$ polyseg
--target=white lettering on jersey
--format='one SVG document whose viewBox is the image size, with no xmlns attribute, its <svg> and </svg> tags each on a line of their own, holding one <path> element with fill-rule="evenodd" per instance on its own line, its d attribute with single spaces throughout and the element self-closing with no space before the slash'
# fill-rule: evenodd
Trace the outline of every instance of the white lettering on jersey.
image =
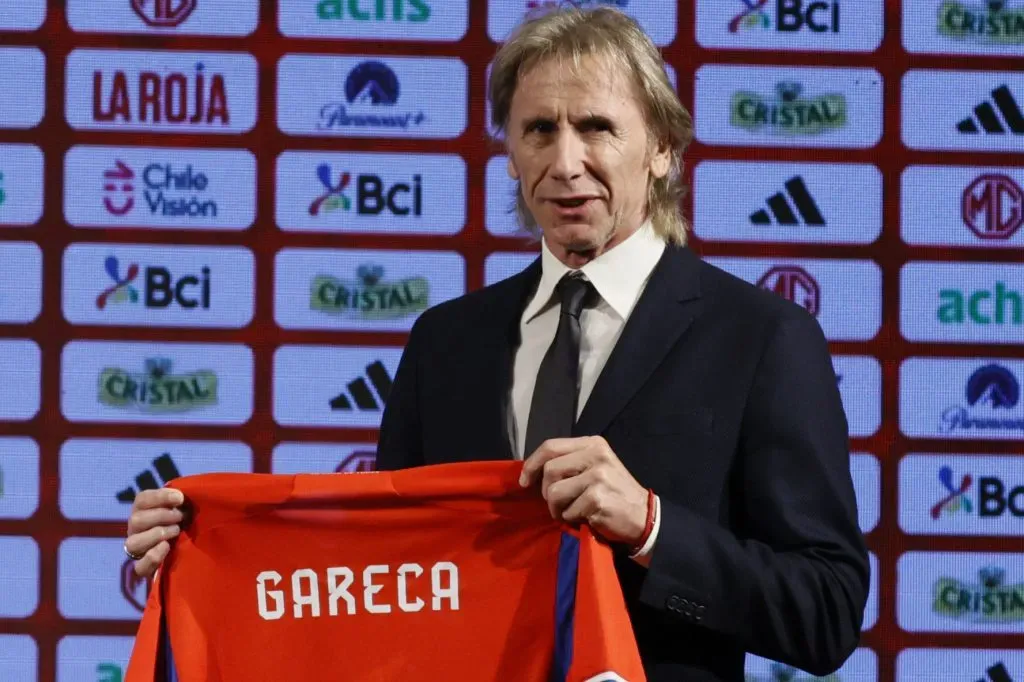
<svg viewBox="0 0 1024 682">
<path fill-rule="evenodd" d="M 292 572 L 288 582 L 278 571 L 266 570 L 257 575 L 257 598 L 259 615 L 265 620 L 277 620 L 283 618 L 286 611 L 285 602 L 290 596 L 293 617 L 297 619 L 308 616 L 314 618 L 321 617 L 322 596 L 321 585 L 322 579 L 327 602 L 325 612 L 330 616 L 339 616 L 339 602 L 344 600 L 344 615 L 356 615 L 358 601 L 351 590 L 355 582 L 355 572 L 349 567 L 328 567 L 322 574 L 313 568 L 298 569 Z M 366 566 L 361 573 L 362 601 L 363 612 L 370 614 L 390 614 L 394 610 L 404 613 L 415 613 L 427 608 L 427 602 L 416 595 L 417 591 L 425 597 L 425 569 L 421 564 L 405 563 L 393 570 L 391 566 L 382 564 Z M 434 611 L 459 610 L 459 569 L 453 562 L 437 562 L 430 567 L 430 609 Z M 290 595 L 286 594 L 287 588 L 281 586 L 290 584 Z"/>
</svg>

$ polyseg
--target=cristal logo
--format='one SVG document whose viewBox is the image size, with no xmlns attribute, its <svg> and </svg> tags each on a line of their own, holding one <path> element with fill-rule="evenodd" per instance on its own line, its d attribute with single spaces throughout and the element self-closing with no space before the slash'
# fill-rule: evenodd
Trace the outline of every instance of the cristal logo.
<svg viewBox="0 0 1024 682">
<path fill-rule="evenodd" d="M 378 215 L 386 212 L 395 216 L 422 216 L 422 177 L 418 174 L 412 175 L 412 183 L 400 182 L 388 186 L 381 177 L 371 174 L 360 174 L 355 177 L 355 212 L 359 215 Z M 331 213 L 339 209 L 346 211 L 353 209 L 352 201 L 343 193 L 352 181 L 352 175 L 345 171 L 339 173 L 335 183 L 331 165 L 321 164 L 316 167 L 316 175 L 324 190 L 309 206 L 309 213 L 313 216 Z"/>
<path fill-rule="evenodd" d="M 153 583 L 150 578 L 136 575 L 134 568 L 134 562 L 128 558 L 121 566 L 121 592 L 125 599 L 140 612 L 143 612 Z"/>
<path fill-rule="evenodd" d="M 1006 240 L 1013 236 L 1024 224 L 1024 190 L 1011 178 L 1003 174 L 983 174 L 974 180 L 964 191 L 962 201 L 962 217 L 965 224 L 979 238 L 989 240 Z"/>
<path fill-rule="evenodd" d="M 164 28 L 175 27 L 184 22 L 192 13 L 196 7 L 198 0 L 131 0 L 131 6 L 134 11 L 147 25 Z"/>
<path fill-rule="evenodd" d="M 375 471 L 376 455 L 376 451 L 355 451 L 346 457 L 335 469 L 335 473 L 367 473 Z"/>
<path fill-rule="evenodd" d="M 413 277 L 391 282 L 383 281 L 384 267 L 366 263 L 357 268 L 357 281 L 348 281 L 322 274 L 312 278 L 310 308 L 332 315 L 344 315 L 374 320 L 399 318 L 426 310 L 429 300 L 429 283 L 425 277 Z"/>
<path fill-rule="evenodd" d="M 754 132 L 765 130 L 773 134 L 790 136 L 805 135 L 817 135 L 845 127 L 847 123 L 846 97 L 841 93 L 830 93 L 811 98 L 803 97 L 803 85 L 797 82 L 785 81 L 778 83 L 775 88 L 774 98 L 767 98 L 756 92 L 740 91 L 733 94 L 730 106 L 730 125 Z"/>
<path fill-rule="evenodd" d="M 134 186 L 133 181 L 135 177 L 134 171 L 119 159 L 115 161 L 116 167 L 104 171 L 104 189 L 105 195 L 103 199 L 104 206 L 109 213 L 116 216 L 123 216 L 129 213 L 134 206 Z"/>
<path fill-rule="evenodd" d="M 107 367 L 101 371 L 99 379 L 99 400 L 102 404 L 115 408 L 136 410 L 149 413 L 177 413 L 194 410 L 216 405 L 218 401 L 217 391 L 218 383 L 216 374 L 211 370 L 201 370 L 177 375 L 170 373 L 174 362 L 167 358 L 150 358 L 145 361 L 145 371 L 141 373 L 134 372 L 118 367 Z"/>
<path fill-rule="evenodd" d="M 970 474 L 965 474 L 958 485 L 954 485 L 953 472 L 952 467 L 944 466 L 939 469 L 938 477 L 947 494 L 932 507 L 930 513 L 933 520 L 939 519 L 942 514 L 954 514 L 960 511 L 970 513 L 974 510 L 971 501 L 967 495 L 972 483 L 972 478 Z"/>
<path fill-rule="evenodd" d="M 346 103 L 331 102 L 321 107 L 319 129 L 331 129 L 352 127 L 375 128 L 407 128 L 419 125 L 426 121 L 426 115 L 421 111 L 401 112 L 396 109 L 400 94 L 400 84 L 397 76 L 391 68 L 379 61 L 366 61 L 355 66 L 347 76 L 344 88 Z"/>
<path fill-rule="evenodd" d="M 115 70 L 110 78 L 100 69 L 93 72 L 93 119 L 97 122 L 140 123 L 165 123 L 180 126 L 208 125 L 213 124 L 228 125 L 230 121 L 228 94 L 223 74 L 217 72 L 207 77 L 205 64 L 199 62 L 192 73 L 140 71 L 134 88 L 129 88 L 129 74 L 122 70 Z M 131 100 L 134 92 L 138 101 Z"/>
<path fill-rule="evenodd" d="M 987 2 L 965 2 L 958 0 L 944 0 L 939 8 L 938 15 L 939 21 L 938 30 L 940 34 L 958 40 L 970 40 L 981 43 L 1012 45 L 1024 44 L 1024 7 L 1008 9 L 1006 0 L 987 0 Z"/>
<path fill-rule="evenodd" d="M 805 308 L 810 314 L 817 316 L 820 311 L 821 295 L 820 288 L 816 280 L 805 270 L 798 266 L 776 266 L 767 271 L 755 284 L 760 288 L 771 291 Z"/>
</svg>

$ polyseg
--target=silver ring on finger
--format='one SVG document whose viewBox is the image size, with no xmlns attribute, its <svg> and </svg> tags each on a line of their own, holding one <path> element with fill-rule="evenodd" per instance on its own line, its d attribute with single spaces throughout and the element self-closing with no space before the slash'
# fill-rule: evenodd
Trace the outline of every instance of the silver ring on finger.
<svg viewBox="0 0 1024 682">
<path fill-rule="evenodd" d="M 137 555 L 132 553 L 127 547 L 126 542 L 123 546 L 124 553 L 131 559 L 135 561 L 139 561 L 143 559 L 145 555 Z"/>
</svg>

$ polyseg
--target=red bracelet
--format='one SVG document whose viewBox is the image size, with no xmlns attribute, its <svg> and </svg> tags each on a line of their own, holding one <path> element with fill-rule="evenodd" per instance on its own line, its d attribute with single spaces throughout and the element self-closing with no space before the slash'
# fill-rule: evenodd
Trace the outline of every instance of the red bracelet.
<svg viewBox="0 0 1024 682">
<path fill-rule="evenodd" d="M 648 502 L 647 515 L 643 533 L 637 544 L 631 549 L 630 554 L 635 554 L 641 550 L 647 542 L 654 530 L 655 514 L 656 509 L 655 494 L 653 489 L 648 488 Z"/>
</svg>

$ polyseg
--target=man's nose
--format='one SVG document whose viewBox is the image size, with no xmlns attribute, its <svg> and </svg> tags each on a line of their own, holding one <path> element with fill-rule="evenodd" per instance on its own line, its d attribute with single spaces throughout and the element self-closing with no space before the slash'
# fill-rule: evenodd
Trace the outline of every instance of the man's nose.
<svg viewBox="0 0 1024 682">
<path fill-rule="evenodd" d="M 569 181 L 584 175 L 584 167 L 585 147 L 584 143 L 574 131 L 563 131 L 558 134 L 552 149 L 553 157 L 551 165 L 551 174 L 554 179 L 561 181 Z"/>
</svg>

